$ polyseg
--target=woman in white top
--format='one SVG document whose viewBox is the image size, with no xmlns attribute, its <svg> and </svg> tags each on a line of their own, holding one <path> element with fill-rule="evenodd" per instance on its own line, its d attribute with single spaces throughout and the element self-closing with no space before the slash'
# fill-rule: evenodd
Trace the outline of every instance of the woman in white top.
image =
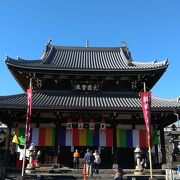
<svg viewBox="0 0 180 180">
<path fill-rule="evenodd" d="M 95 152 L 93 154 L 95 158 L 94 163 L 94 173 L 97 174 L 99 173 L 99 166 L 101 162 L 101 160 L 100 155 L 99 155 L 97 150 L 95 150 Z"/>
</svg>

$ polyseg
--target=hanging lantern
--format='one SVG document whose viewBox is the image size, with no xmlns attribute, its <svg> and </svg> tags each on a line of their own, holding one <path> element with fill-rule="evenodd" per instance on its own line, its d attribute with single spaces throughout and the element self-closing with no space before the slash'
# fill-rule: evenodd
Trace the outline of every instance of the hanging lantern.
<svg viewBox="0 0 180 180">
<path fill-rule="evenodd" d="M 101 130 L 105 130 L 106 129 L 106 125 L 104 117 L 101 122 L 100 127 Z"/>
<path fill-rule="evenodd" d="M 83 122 L 82 118 L 79 118 L 78 123 L 78 129 L 81 130 L 83 129 Z"/>
<path fill-rule="evenodd" d="M 91 118 L 89 122 L 89 128 L 90 130 L 94 130 L 95 128 L 95 124 L 93 118 Z"/>
<path fill-rule="evenodd" d="M 66 126 L 67 131 L 68 130 L 72 130 L 72 122 L 71 118 L 68 118 Z"/>
</svg>

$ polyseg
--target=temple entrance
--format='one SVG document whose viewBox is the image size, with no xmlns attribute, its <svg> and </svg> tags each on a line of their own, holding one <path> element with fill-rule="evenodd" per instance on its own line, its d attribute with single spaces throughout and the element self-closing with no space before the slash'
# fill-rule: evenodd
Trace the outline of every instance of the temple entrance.
<svg viewBox="0 0 180 180">
<path fill-rule="evenodd" d="M 71 147 L 69 146 L 63 146 L 65 147 L 60 147 L 58 156 L 59 160 L 61 166 L 73 167 L 73 152 L 71 152 Z"/>
<path fill-rule="evenodd" d="M 98 147 L 94 147 L 84 146 L 75 146 L 74 149 L 75 152 L 76 148 L 80 154 L 79 164 L 79 168 L 83 168 L 84 162 L 84 156 L 87 151 L 87 149 L 89 149 L 93 151 L 93 154 L 95 150 L 99 148 Z"/>
<path fill-rule="evenodd" d="M 117 151 L 116 155 L 116 159 L 118 166 L 122 168 L 129 169 L 134 168 L 134 149 L 132 148 L 118 148 Z"/>
<path fill-rule="evenodd" d="M 100 147 L 102 148 L 96 147 L 82 146 L 78 146 L 73 149 L 78 149 L 79 153 L 80 153 L 80 167 L 84 167 L 83 166 L 81 163 L 84 163 L 84 156 L 88 148 L 89 149 L 93 151 L 93 154 L 95 150 L 99 150 L 100 148 L 100 153 L 101 161 L 100 168 L 112 168 L 113 160 L 112 152 L 112 148 L 110 147 Z"/>
<path fill-rule="evenodd" d="M 71 147 L 65 146 L 60 148 L 60 154 L 59 156 L 62 167 L 63 166 L 73 167 L 73 154 L 76 149 L 77 149 L 80 154 L 80 162 L 79 167 L 82 168 L 83 168 L 84 160 L 84 156 L 88 149 L 92 150 L 94 154 L 95 149 L 96 150 L 99 150 L 99 148 L 98 147 L 80 146 L 76 146 L 72 149 L 74 149 L 73 153 Z M 101 147 L 100 150 L 100 154 L 101 160 L 100 168 L 112 168 L 113 161 L 112 148 L 108 147 Z"/>
<path fill-rule="evenodd" d="M 100 153 L 101 159 L 101 163 L 100 168 L 106 168 L 107 169 L 112 168 L 113 162 L 112 148 L 110 147 L 103 147 L 105 148 L 101 148 L 101 155 Z"/>
</svg>

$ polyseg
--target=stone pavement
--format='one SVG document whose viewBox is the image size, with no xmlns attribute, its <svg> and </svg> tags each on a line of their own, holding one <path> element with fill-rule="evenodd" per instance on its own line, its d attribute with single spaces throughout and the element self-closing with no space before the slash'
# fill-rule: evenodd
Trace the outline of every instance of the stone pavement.
<svg viewBox="0 0 180 180">
<path fill-rule="evenodd" d="M 75 179 L 84 179 L 83 176 L 83 169 L 81 169 L 75 170 L 67 167 L 59 168 L 46 167 L 36 168 L 36 173 L 32 174 L 26 175 L 24 179 L 31 180 L 43 180 L 43 179 L 47 180 L 60 179 L 70 179 L 74 180 Z M 113 180 L 113 174 L 114 170 L 112 169 L 100 169 L 99 174 L 97 175 L 95 174 L 91 177 L 86 177 L 87 180 L 97 180 L 95 179 Z M 125 172 L 123 179 L 126 180 L 148 180 L 149 178 L 148 170 L 147 169 L 146 175 L 139 176 L 135 176 L 134 174 L 134 170 L 132 169 L 127 169 L 129 170 L 124 170 L 124 174 Z M 5 180 L 21 180 L 21 174 L 20 170 L 16 172 L 11 170 L 6 175 Z M 164 180 L 165 178 L 164 172 L 161 170 L 153 170 L 153 180 Z"/>
<path fill-rule="evenodd" d="M 59 179 L 84 179 L 83 176 L 83 169 L 81 169 L 75 170 L 67 167 L 59 168 L 55 168 L 57 169 L 50 167 L 42 167 L 36 169 L 36 173 L 32 173 L 27 175 L 27 173 L 24 179 L 33 180 L 50 179 L 48 180 Z M 87 180 L 90 179 L 103 179 L 108 180 L 113 179 L 113 175 L 112 170 L 105 171 L 103 170 L 101 174 L 101 171 L 99 175 L 94 174 L 92 177 L 87 177 Z M 12 180 L 20 180 L 22 179 L 20 170 L 19 170 L 15 172 L 11 171 L 9 171 L 6 174 L 5 180 L 11 179 Z M 103 173 L 106 172 L 108 173 Z"/>
</svg>

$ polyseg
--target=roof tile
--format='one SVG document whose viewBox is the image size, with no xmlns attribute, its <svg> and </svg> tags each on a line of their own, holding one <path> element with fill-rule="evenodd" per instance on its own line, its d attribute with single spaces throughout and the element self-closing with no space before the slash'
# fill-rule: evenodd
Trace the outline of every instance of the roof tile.
<svg viewBox="0 0 180 180">
<path fill-rule="evenodd" d="M 113 71 L 136 70 L 145 70 L 157 68 L 167 68 L 168 64 L 167 61 L 158 62 L 154 62 L 144 63 L 132 61 L 125 52 L 124 47 L 98 48 L 100 47 L 73 47 L 53 46 L 51 45 L 49 49 L 45 53 L 41 60 L 25 60 L 21 59 L 15 60 L 7 57 L 6 64 L 26 68 L 43 69 L 68 70 L 88 70 L 99 71 L 103 70 L 110 71 L 115 70 Z"/>
<path fill-rule="evenodd" d="M 134 94 L 126 93 L 108 94 L 84 94 L 68 92 L 52 91 L 34 91 L 33 94 L 33 109 L 50 109 L 48 108 L 55 109 L 92 109 L 96 110 L 98 109 L 111 110 L 115 109 L 116 110 L 141 110 L 141 101 L 139 96 Z M 3 109 L 9 108 L 18 109 L 26 109 L 27 105 L 27 97 L 25 93 L 23 94 L 8 96 L 0 97 L 0 108 Z M 157 108 L 162 110 L 165 109 L 180 108 L 180 103 L 175 100 L 160 99 L 160 98 L 153 97 L 152 100 L 152 109 L 156 110 Z"/>
</svg>

